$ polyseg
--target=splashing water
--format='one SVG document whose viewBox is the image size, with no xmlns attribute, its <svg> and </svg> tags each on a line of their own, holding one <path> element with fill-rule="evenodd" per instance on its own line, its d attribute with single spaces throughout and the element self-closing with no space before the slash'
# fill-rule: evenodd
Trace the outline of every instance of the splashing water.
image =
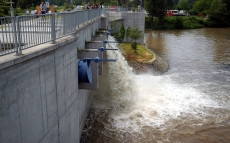
<svg viewBox="0 0 230 143">
<path fill-rule="evenodd" d="M 229 127 L 230 112 L 229 111 L 230 105 L 226 106 L 222 106 L 205 94 L 200 91 L 185 85 L 178 84 L 171 80 L 171 75 L 166 75 L 156 76 L 148 74 L 133 75 L 131 66 L 130 68 L 122 55 L 119 51 L 107 52 L 109 59 L 117 59 L 117 62 L 113 63 L 108 63 L 108 68 L 107 87 L 106 85 L 96 93 L 93 106 L 97 111 L 97 121 L 104 125 L 99 129 L 104 139 L 99 139 L 99 141 L 108 141 L 108 137 L 115 142 L 162 142 L 183 141 L 184 136 L 194 135 L 198 132 L 202 133 L 205 130 L 224 126 L 227 121 Z M 117 48 L 117 44 L 110 44 L 110 48 Z M 101 116 L 102 111 L 107 113 Z"/>
</svg>

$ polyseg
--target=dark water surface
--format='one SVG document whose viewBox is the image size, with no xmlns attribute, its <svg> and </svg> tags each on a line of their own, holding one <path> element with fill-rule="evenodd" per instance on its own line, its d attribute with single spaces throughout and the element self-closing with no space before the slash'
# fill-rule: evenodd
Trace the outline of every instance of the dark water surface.
<svg viewBox="0 0 230 143">
<path fill-rule="evenodd" d="M 110 63 L 104 66 L 108 66 L 108 77 L 103 76 L 100 80 L 100 89 L 94 93 L 95 97 L 93 107 L 87 121 L 86 128 L 83 133 L 81 142 L 112 143 L 209 143 L 230 143 L 230 29 L 207 29 L 159 31 L 149 31 L 145 33 L 145 46 L 169 62 L 170 70 L 162 75 L 154 74 L 154 72 L 144 73 L 140 75 L 135 75 L 125 61 L 120 52 L 108 53 L 108 58 L 113 58 L 118 59 L 116 63 Z M 112 47 L 117 47 L 113 43 Z"/>
</svg>

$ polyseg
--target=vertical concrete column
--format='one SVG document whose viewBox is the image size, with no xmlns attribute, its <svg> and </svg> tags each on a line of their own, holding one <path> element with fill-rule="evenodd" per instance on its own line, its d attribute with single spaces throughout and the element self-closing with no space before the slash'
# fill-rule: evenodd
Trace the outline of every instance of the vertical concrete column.
<svg viewBox="0 0 230 143">
<path fill-rule="evenodd" d="M 102 29 L 106 29 L 107 27 L 107 21 L 106 17 L 102 17 L 101 20 L 101 27 Z"/>
</svg>

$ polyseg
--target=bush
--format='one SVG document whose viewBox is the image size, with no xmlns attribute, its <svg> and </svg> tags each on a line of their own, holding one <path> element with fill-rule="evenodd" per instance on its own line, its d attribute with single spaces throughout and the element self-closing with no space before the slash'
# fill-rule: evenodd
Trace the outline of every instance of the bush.
<svg viewBox="0 0 230 143">
<path fill-rule="evenodd" d="M 175 17 L 167 17 L 166 19 L 165 17 L 163 28 L 164 29 L 170 30 L 171 29 L 175 29 L 175 23 L 176 21 Z"/>
<path fill-rule="evenodd" d="M 189 17 L 183 16 L 184 17 L 180 16 L 169 16 L 171 17 L 166 17 L 164 21 L 163 29 L 189 29 L 200 28 L 204 27 L 204 22 L 203 18 L 202 18 L 195 16 L 187 16 Z"/>
<path fill-rule="evenodd" d="M 125 36 L 125 28 L 123 24 L 122 25 L 120 28 L 120 35 L 122 40 L 122 42 Z"/>
<path fill-rule="evenodd" d="M 225 20 L 220 18 L 218 19 L 214 19 L 208 18 L 207 21 L 206 19 L 204 23 L 206 27 L 229 27 L 230 26 L 229 22 Z"/>
<path fill-rule="evenodd" d="M 131 44 L 132 49 L 135 50 L 135 54 L 137 49 L 137 44 L 138 43 L 134 42 Z"/>
<path fill-rule="evenodd" d="M 113 36 L 119 44 L 120 43 L 123 41 L 124 37 L 123 33 L 124 34 L 123 32 L 126 32 L 122 30 L 124 29 L 118 26 L 117 26 L 113 28 L 112 28 L 111 32 L 111 36 Z"/>
<path fill-rule="evenodd" d="M 216 25 L 215 22 L 208 19 L 209 20 L 205 20 L 204 23 L 206 27 L 214 27 Z"/>
<path fill-rule="evenodd" d="M 27 12 L 24 11 L 26 10 L 24 10 L 20 8 L 15 8 L 14 11 L 14 15 L 17 16 L 21 15 Z"/>
<path fill-rule="evenodd" d="M 145 21 L 145 28 L 148 29 L 152 29 L 150 28 L 154 29 L 158 29 L 158 25 L 157 27 L 158 22 L 158 18 L 156 17 L 153 18 L 153 24 L 152 22 L 150 18 L 151 17 L 146 16 Z M 152 28 L 152 26 L 153 26 L 153 27 Z"/>
<path fill-rule="evenodd" d="M 202 18 L 195 16 L 192 16 L 188 17 L 184 17 L 183 19 L 183 23 L 184 27 L 183 28 L 185 29 L 189 29 L 200 28 L 204 27 L 204 23 L 203 18 Z"/>
<path fill-rule="evenodd" d="M 145 27 L 146 29 L 150 29 L 151 27 L 151 20 L 147 15 L 145 18 Z"/>
<path fill-rule="evenodd" d="M 73 8 L 74 10 L 74 5 L 68 3 L 64 3 L 64 10 L 71 11 Z"/>
<path fill-rule="evenodd" d="M 223 18 L 219 17 L 215 17 L 209 16 L 209 17 L 204 19 L 203 17 L 195 16 L 171 16 L 169 17 L 165 17 L 164 22 L 162 28 L 163 29 L 169 30 L 172 29 L 191 29 L 207 27 L 229 27 L 230 25 L 230 21 L 227 20 Z M 146 23 L 145 27 L 146 29 L 151 28 L 151 23 L 150 18 L 146 18 Z M 158 28 L 156 23 L 158 23 L 158 18 L 154 18 L 154 22 L 152 23 L 153 25 L 153 29 L 157 29 Z"/>
<path fill-rule="evenodd" d="M 190 15 L 198 15 L 200 13 L 194 10 L 189 10 L 191 11 L 188 11 Z"/>
<path fill-rule="evenodd" d="M 32 7 L 34 6 L 31 7 L 27 10 L 31 11 L 36 9 L 36 7 Z"/>
<path fill-rule="evenodd" d="M 181 17 L 176 17 L 175 26 L 176 29 L 183 29 L 184 28 L 183 25 L 183 21 Z"/>
</svg>

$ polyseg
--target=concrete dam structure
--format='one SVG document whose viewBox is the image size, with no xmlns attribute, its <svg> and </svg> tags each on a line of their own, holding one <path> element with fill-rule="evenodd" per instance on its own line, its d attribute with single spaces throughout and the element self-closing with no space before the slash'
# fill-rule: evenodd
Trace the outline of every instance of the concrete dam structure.
<svg viewBox="0 0 230 143">
<path fill-rule="evenodd" d="M 103 64 L 91 62 L 92 74 L 92 83 L 80 83 L 78 77 L 78 60 L 87 57 L 95 58 L 96 57 L 104 58 L 97 49 L 106 46 L 103 42 L 106 38 L 107 28 L 110 27 L 107 16 L 103 16 L 92 20 L 77 28 L 76 32 L 74 34 L 57 39 L 55 44 L 50 42 L 38 45 L 34 47 L 22 50 L 22 55 L 17 56 L 13 53 L 0 57 L 0 143 L 76 143 L 80 142 L 81 133 L 84 127 L 87 115 L 93 99 L 92 90 L 96 90 L 100 86 L 98 80 L 103 74 Z M 144 27 L 144 13 L 131 13 L 133 16 L 127 16 L 126 19 L 134 24 L 134 19 L 130 20 L 128 18 L 142 17 L 137 23 Z"/>
</svg>

